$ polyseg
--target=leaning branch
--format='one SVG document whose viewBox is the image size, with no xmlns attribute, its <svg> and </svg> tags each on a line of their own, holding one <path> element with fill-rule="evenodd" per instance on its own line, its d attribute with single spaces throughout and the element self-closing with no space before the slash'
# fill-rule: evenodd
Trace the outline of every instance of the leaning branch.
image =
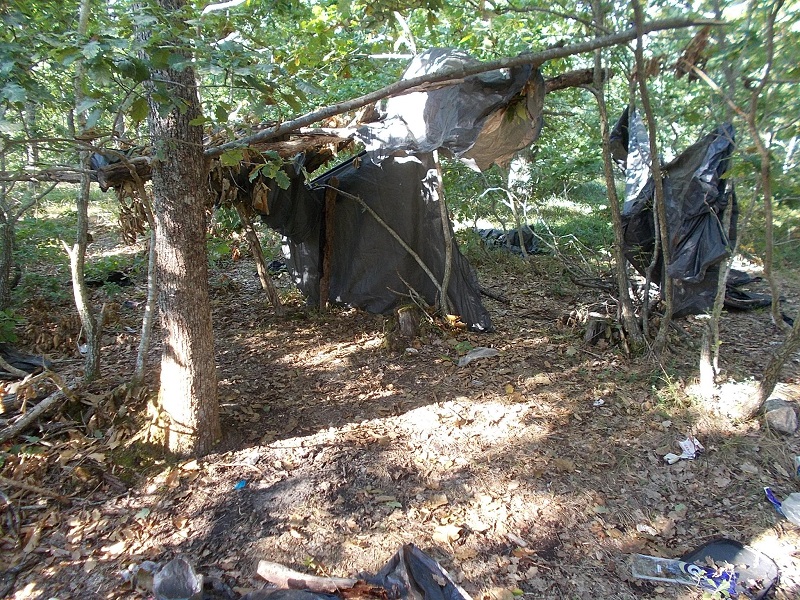
<svg viewBox="0 0 800 600">
<path fill-rule="evenodd" d="M 228 150 L 245 146 L 277 137 L 328 118 L 365 106 L 389 97 L 430 89 L 431 84 L 453 85 L 468 77 L 490 71 L 528 65 L 539 66 L 545 62 L 577 54 L 586 53 L 598 49 L 626 43 L 637 39 L 637 28 L 633 27 L 626 30 L 606 36 L 593 38 L 577 44 L 552 47 L 542 51 L 454 68 L 435 73 L 400 81 L 378 90 L 351 100 L 325 107 L 261 131 L 251 136 L 206 149 L 205 156 L 216 156 Z M 642 23 L 641 34 L 704 25 L 719 25 L 717 20 L 675 18 Z"/>
</svg>

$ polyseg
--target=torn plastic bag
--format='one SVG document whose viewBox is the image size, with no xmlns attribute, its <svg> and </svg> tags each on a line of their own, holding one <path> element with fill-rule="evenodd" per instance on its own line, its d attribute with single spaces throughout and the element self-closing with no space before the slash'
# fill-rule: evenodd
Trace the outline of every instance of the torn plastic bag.
<svg viewBox="0 0 800 600">
<path fill-rule="evenodd" d="M 415 153 L 425 153 L 440 149 L 447 155 L 457 157 L 476 170 L 485 170 L 493 164 L 504 165 L 519 150 L 528 146 L 538 137 L 542 127 L 542 111 L 545 93 L 544 79 L 538 69 L 526 66 L 502 69 L 471 76 L 456 84 L 443 85 L 390 98 L 387 102 L 384 115 L 378 122 L 367 124 L 357 130 L 356 136 L 365 146 L 371 157 L 377 164 L 397 150 Z M 462 51 L 450 48 L 432 48 L 415 57 L 401 78 L 406 80 L 455 68 L 476 65 L 479 61 Z"/>
<path fill-rule="evenodd" d="M 369 583 L 379 585 L 387 590 L 389 600 L 470 600 L 470 596 L 463 590 L 437 562 L 413 544 L 405 544 L 376 575 L 362 577 Z"/>
<path fill-rule="evenodd" d="M 671 262 L 664 273 L 662 261 L 657 261 L 652 280 L 659 282 L 667 275 L 672 278 L 674 285 L 673 310 L 676 317 L 705 312 L 712 306 L 716 292 L 719 263 L 727 256 L 735 238 L 738 213 L 735 194 L 729 180 L 724 177 L 735 144 L 733 127 L 729 124 L 723 124 L 691 146 L 662 168 L 668 235 L 671 253 Z M 626 200 L 622 212 L 625 256 L 643 276 L 654 257 L 655 235 L 653 216 L 654 183 L 651 174 L 648 137 L 644 125 L 635 111 L 630 111 L 627 127 L 615 126 L 617 151 L 615 157 L 622 157 L 619 147 L 627 136 L 628 150 L 626 156 Z M 732 210 L 730 236 L 722 228 L 725 210 Z"/>
</svg>

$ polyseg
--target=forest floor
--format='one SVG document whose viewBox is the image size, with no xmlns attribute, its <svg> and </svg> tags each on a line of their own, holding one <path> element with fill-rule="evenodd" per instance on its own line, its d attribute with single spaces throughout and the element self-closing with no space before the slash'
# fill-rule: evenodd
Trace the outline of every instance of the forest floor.
<svg viewBox="0 0 800 600">
<path fill-rule="evenodd" d="M 103 377 L 81 392 L 79 403 L 65 403 L 57 414 L 1 448 L 4 498 L 0 495 L 0 595 L 16 600 L 148 598 L 148 593 L 125 582 L 121 572 L 146 560 L 164 562 L 181 552 L 216 586 L 208 598 L 235 598 L 265 584 L 255 573 L 260 558 L 309 573 L 342 576 L 376 572 L 402 545 L 413 543 L 438 561 L 474 600 L 511 600 L 515 598 L 701 599 L 698 589 L 632 579 L 628 562 L 633 553 L 676 558 L 706 542 L 723 537 L 746 543 L 775 560 L 782 574 L 773 597 L 782 600 L 800 598 L 800 528 L 781 518 L 765 499 L 763 488 L 770 485 L 780 498 L 800 489 L 791 460 L 800 453 L 800 435 L 787 437 L 768 430 L 761 419 L 736 424 L 719 410 L 729 399 L 707 404 L 687 393 L 697 374 L 701 323 L 693 318 L 680 321 L 661 364 L 649 357 L 627 358 L 618 344 L 586 345 L 576 315 L 608 298 L 600 291 L 572 286 L 553 257 L 535 255 L 528 262 L 487 256 L 478 270 L 483 287 L 507 297 L 508 303 L 485 298 L 497 331 L 483 335 L 427 323 L 409 349 L 395 353 L 386 348 L 384 318 L 354 310 L 307 312 L 294 300 L 286 318 L 275 318 L 248 260 L 222 261 L 212 271 L 213 312 L 224 436 L 215 452 L 203 459 L 178 462 L 159 460 L 138 438 L 149 393 L 132 394 L 120 386 L 130 377 L 137 347 L 144 282 L 123 289 L 110 304 L 103 343 Z M 740 383 L 758 376 L 781 337 L 765 310 L 726 314 L 722 324 L 721 362 L 727 378 Z M 46 352 L 65 381 L 83 366 L 73 344 L 78 328 L 69 308 L 33 303 L 24 309 L 28 324 L 18 347 L 29 352 Z M 706 448 L 696 460 L 669 465 L 662 459 L 690 433 Z M 497 348 L 500 355 L 457 367 L 457 359 L 471 347 Z M 800 371 L 796 359 L 784 371 L 785 391 L 793 398 Z M 156 340 L 151 351 L 149 385 L 156 386 L 160 347 Z M 786 286 L 787 313 L 796 314 L 800 288 Z M 18 487 L 19 482 L 44 488 L 37 492 Z"/>
</svg>

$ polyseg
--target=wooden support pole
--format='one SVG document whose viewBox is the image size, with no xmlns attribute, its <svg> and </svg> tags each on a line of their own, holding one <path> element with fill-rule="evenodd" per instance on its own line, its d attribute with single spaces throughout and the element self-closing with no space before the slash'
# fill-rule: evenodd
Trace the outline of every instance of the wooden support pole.
<svg viewBox="0 0 800 600">
<path fill-rule="evenodd" d="M 322 249 L 322 273 L 320 281 L 319 304 L 320 310 L 326 310 L 328 305 L 332 256 L 334 239 L 335 209 L 336 200 L 338 192 L 337 187 L 339 183 L 337 177 L 332 177 L 327 181 L 328 186 L 325 192 L 325 203 L 323 215 L 324 229 L 324 235 Z"/>
<path fill-rule="evenodd" d="M 277 316 L 284 316 L 286 312 L 285 308 L 282 304 L 278 293 L 269 275 L 260 241 L 253 226 L 249 211 L 246 208 L 241 202 L 235 200 L 234 205 L 241 220 L 247 241 L 255 262 L 257 271 L 262 288 L 265 292 Z"/>
</svg>

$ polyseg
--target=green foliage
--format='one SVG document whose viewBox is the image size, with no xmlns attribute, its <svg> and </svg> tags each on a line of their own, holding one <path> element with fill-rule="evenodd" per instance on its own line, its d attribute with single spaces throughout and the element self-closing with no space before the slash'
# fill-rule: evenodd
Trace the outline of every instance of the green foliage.
<svg viewBox="0 0 800 600">
<path fill-rule="evenodd" d="M 15 315 L 13 311 L 9 309 L 4 310 L 0 310 L 0 343 L 14 343 L 17 339 L 15 329 L 21 321 L 21 319 Z"/>
</svg>

